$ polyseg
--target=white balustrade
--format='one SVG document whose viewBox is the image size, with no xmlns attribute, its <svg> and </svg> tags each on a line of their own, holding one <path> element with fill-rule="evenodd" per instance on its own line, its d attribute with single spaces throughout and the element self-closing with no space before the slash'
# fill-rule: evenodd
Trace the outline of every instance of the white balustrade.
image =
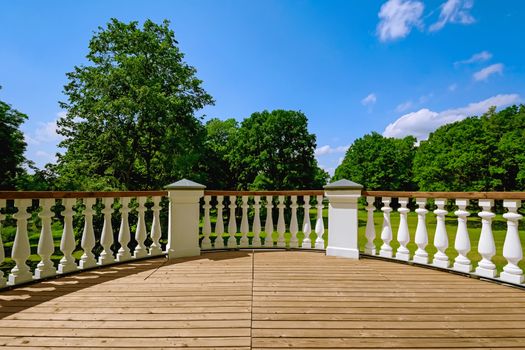
<svg viewBox="0 0 525 350">
<path fill-rule="evenodd" d="M 161 255 L 163 253 L 162 248 L 160 243 L 161 235 L 160 213 L 161 207 L 160 205 L 161 197 L 157 196 L 153 196 L 152 199 L 153 204 L 152 208 L 153 216 L 150 235 L 152 242 L 150 246 L 148 255 L 151 256 Z"/>
<path fill-rule="evenodd" d="M 130 210 L 129 206 L 130 198 L 124 197 L 120 198 L 120 202 L 121 206 L 120 210 L 121 216 L 121 222 L 119 230 L 118 240 L 120 245 L 120 247 L 117 253 L 116 260 L 120 262 L 126 261 L 131 259 L 131 254 L 128 245 L 130 241 L 131 237 L 129 225 L 129 219 L 128 215 Z"/>
<path fill-rule="evenodd" d="M 92 267 L 96 266 L 96 261 L 95 256 L 92 251 L 95 246 L 95 237 L 93 225 L 93 215 L 94 213 L 93 206 L 97 200 L 94 198 L 86 198 L 84 200 L 85 208 L 83 212 L 84 218 L 84 224 L 82 237 L 81 242 L 81 246 L 83 250 L 83 254 L 80 259 L 79 264 L 79 268 L 82 269 L 92 268 Z"/>
<path fill-rule="evenodd" d="M 291 211 L 290 230 L 291 236 L 289 244 L 290 248 L 296 248 L 298 247 L 298 243 L 297 234 L 299 230 L 298 227 L 297 210 L 298 206 L 297 201 L 297 196 L 291 196 L 291 206 L 290 204 Z"/>
<path fill-rule="evenodd" d="M 42 210 L 38 215 L 41 219 L 41 231 L 38 244 L 37 252 L 41 259 L 35 270 L 34 277 L 38 279 L 54 276 L 56 274 L 56 270 L 51 260 L 51 256 L 54 252 L 54 242 L 51 227 L 51 220 L 54 214 L 51 208 L 55 204 L 55 199 L 41 199 L 40 203 Z"/>
<path fill-rule="evenodd" d="M 215 226 L 215 230 L 216 238 L 214 242 L 214 248 L 216 249 L 220 249 L 224 248 L 224 241 L 223 237 L 224 231 L 223 212 L 224 206 L 223 202 L 224 198 L 223 196 L 217 196 L 217 200 L 218 202 L 216 207 L 217 211 L 217 218 Z"/>
<path fill-rule="evenodd" d="M 494 203 L 494 201 L 489 199 L 479 199 L 479 205 L 483 210 L 477 214 L 482 220 L 482 227 L 478 247 L 478 251 L 482 258 L 475 270 L 476 274 L 484 277 L 495 278 L 497 275 L 496 265 L 491 260 L 496 253 L 496 248 L 492 230 L 492 219 L 497 215 L 490 211 Z"/>
<path fill-rule="evenodd" d="M 114 199 L 110 197 L 106 197 L 108 198 L 103 198 L 104 209 L 101 211 L 104 215 L 104 220 L 100 242 L 103 249 L 99 257 L 98 264 L 100 265 L 104 265 L 112 263 L 115 261 L 111 247 L 113 245 L 114 241 L 112 225 L 112 216 L 113 210 L 112 206 Z M 144 236 L 145 239 L 145 233 Z"/>
<path fill-rule="evenodd" d="M 4 199 L 0 199 L 0 265 L 4 262 L 5 258 L 5 254 L 4 247 L 2 239 L 2 234 L 3 220 L 5 219 L 5 215 L 1 212 L 2 208 L 6 208 L 6 200 Z M 6 286 L 6 279 L 5 279 L 3 271 L 0 270 L 0 288 L 2 288 Z"/>
<path fill-rule="evenodd" d="M 391 197 L 383 197 L 381 202 L 385 205 L 381 209 L 383 212 L 383 221 L 381 235 L 381 239 L 384 241 L 380 249 L 379 255 L 383 257 L 390 258 L 393 256 L 393 251 L 390 245 L 392 238 L 392 231 L 390 219 L 390 213 L 393 209 L 390 207 Z"/>
<path fill-rule="evenodd" d="M 408 202 L 408 198 L 402 197 L 398 199 L 400 206 L 398 210 L 400 218 L 400 221 L 397 234 L 397 240 L 400 245 L 396 253 L 396 259 L 405 261 L 409 261 L 410 257 L 409 251 L 407 245 L 410 241 L 410 237 L 409 233 L 407 215 L 411 211 L 407 207 Z"/>
<path fill-rule="evenodd" d="M 273 237 L 274 228 L 272 215 L 273 201 L 273 196 L 266 196 L 266 214 L 265 231 L 266 235 L 265 239 L 264 246 L 269 248 L 274 246 Z"/>
<path fill-rule="evenodd" d="M 254 196 L 254 202 L 253 206 L 254 210 L 254 218 L 252 227 L 254 236 L 253 235 L 252 246 L 255 247 L 261 247 L 261 240 L 260 235 L 261 231 L 260 210 L 261 205 L 260 204 L 260 196 L 255 195 L 257 196 Z"/>
<path fill-rule="evenodd" d="M 317 237 L 315 243 L 315 249 L 325 249 L 325 243 L 323 238 L 324 230 L 325 230 L 323 216 L 323 210 L 324 206 L 323 201 L 323 197 L 322 195 L 318 195 L 316 199 L 317 203 L 316 206 L 317 212 L 317 216 L 316 221 L 315 230 Z"/>
<path fill-rule="evenodd" d="M 204 195 L 204 203 L 203 207 L 204 211 L 204 219 L 202 232 L 203 234 L 203 238 L 201 244 L 202 249 L 211 249 L 211 242 L 210 238 L 211 232 L 210 209 L 211 207 L 210 203 L 211 197 L 206 195 L 205 197 Z"/>
<path fill-rule="evenodd" d="M 27 227 L 27 220 L 32 216 L 26 211 L 31 205 L 31 199 L 14 199 L 15 206 L 18 210 L 13 216 L 17 223 L 16 233 L 12 249 L 11 258 L 15 261 L 15 265 L 12 269 L 10 275 L 9 273 L 8 285 L 13 285 L 26 282 L 31 281 L 33 277 L 29 267 L 26 262 L 31 253 Z"/>
<path fill-rule="evenodd" d="M 448 212 L 444 208 L 446 201 L 445 199 L 436 199 L 435 202 L 437 208 L 434 212 L 437 221 L 436 225 L 436 229 L 434 239 L 434 245 L 438 250 L 434 256 L 432 265 L 443 268 L 448 268 L 450 264 L 449 259 L 446 253 L 446 248 L 447 250 L 449 244 L 447 230 L 446 232 L 445 216 Z"/>
<path fill-rule="evenodd" d="M 470 260 L 467 255 L 471 248 L 470 239 L 467 226 L 467 218 L 470 214 L 466 209 L 468 204 L 468 200 L 464 199 L 456 199 L 456 205 L 458 206 L 458 210 L 454 212 L 458 219 L 458 223 L 454 247 L 458 253 L 458 255 L 455 259 L 453 267 L 455 270 L 463 272 L 468 273 L 472 271 L 472 265 Z"/>
<path fill-rule="evenodd" d="M 504 207 L 509 211 L 502 216 L 507 220 L 507 229 L 503 249 L 503 255 L 507 261 L 507 265 L 504 266 L 503 271 L 500 275 L 501 280 L 518 284 L 523 283 L 524 277 L 522 269 L 518 267 L 518 263 L 523 257 L 523 251 L 518 231 L 518 222 L 522 217 L 522 215 L 518 214 L 517 210 L 521 205 L 521 200 L 504 200 Z"/>
<path fill-rule="evenodd" d="M 278 211 L 278 215 L 277 230 L 278 234 L 277 247 L 285 247 L 286 245 L 284 234 L 286 230 L 284 214 L 285 204 L 284 196 L 278 196 L 278 206 L 277 204 Z"/>
<path fill-rule="evenodd" d="M 147 231 L 146 227 L 145 218 L 145 213 L 146 209 L 145 205 L 146 199 L 145 197 L 138 197 L 137 200 L 138 206 L 136 210 L 138 218 L 137 221 L 137 225 L 135 235 L 135 239 L 137 243 L 134 251 L 133 258 L 141 258 L 146 257 L 148 253 L 146 247 L 145 243 Z M 104 228 L 106 228 L 106 212 L 103 212 L 105 216 L 104 223 Z M 103 228 L 103 234 L 105 231 Z M 110 211 L 108 214 L 110 215 Z M 101 243 L 102 245 L 102 238 Z"/>
<path fill-rule="evenodd" d="M 78 267 L 77 266 L 75 259 L 72 255 L 76 246 L 73 228 L 73 216 L 74 212 L 73 207 L 77 199 L 69 198 L 61 200 L 65 210 L 60 213 L 64 216 L 64 224 L 62 236 L 61 238 L 60 249 L 63 255 L 58 266 L 58 273 L 66 273 L 76 271 Z"/>
<path fill-rule="evenodd" d="M 415 238 L 415 242 L 418 247 L 413 258 L 414 262 L 422 264 L 429 264 L 428 254 L 425 249 L 428 243 L 428 234 L 426 224 L 426 215 L 429 211 L 425 208 L 426 202 L 426 198 L 416 198 L 416 203 L 418 207 L 415 211 L 418 216 Z"/>
<path fill-rule="evenodd" d="M 365 235 L 367 241 L 365 245 L 365 254 L 376 255 L 376 248 L 374 242 L 376 235 L 374 219 L 374 212 L 375 208 L 374 205 L 375 197 L 368 196 L 366 199 L 367 200 L 367 204 L 366 208 L 367 212 L 367 219 Z"/>
<path fill-rule="evenodd" d="M 240 245 L 242 247 L 248 247 L 249 245 L 248 233 L 249 231 L 248 212 L 249 206 L 248 202 L 249 198 L 248 196 L 242 196 L 242 213 L 240 230 L 241 234 Z"/>
<path fill-rule="evenodd" d="M 302 231 L 304 235 L 304 237 L 301 246 L 304 249 L 308 249 L 312 248 L 312 243 L 310 237 L 311 232 L 310 209 L 311 208 L 310 203 L 310 195 L 306 195 L 302 197 L 304 202 L 303 207 L 303 224 Z"/>
<path fill-rule="evenodd" d="M 233 248 L 237 247 L 237 241 L 235 236 L 237 232 L 236 216 L 235 211 L 236 213 L 236 196 L 231 196 L 229 197 L 230 201 L 229 207 L 230 211 L 230 216 L 228 226 L 228 233 L 229 235 L 227 243 L 227 247 L 229 248 Z"/>
</svg>

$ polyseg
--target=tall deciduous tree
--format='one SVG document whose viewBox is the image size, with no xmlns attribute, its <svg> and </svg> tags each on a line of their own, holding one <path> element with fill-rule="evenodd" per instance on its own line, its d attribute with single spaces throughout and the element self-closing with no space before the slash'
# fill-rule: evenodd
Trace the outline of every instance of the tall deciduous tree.
<svg viewBox="0 0 525 350">
<path fill-rule="evenodd" d="M 235 189 L 237 182 L 237 172 L 232 167 L 229 160 L 229 154 L 234 145 L 234 141 L 238 128 L 238 124 L 236 120 L 232 118 L 224 120 L 213 118 L 206 123 L 206 162 L 208 178 L 206 184 L 209 188 L 216 189 Z"/>
<path fill-rule="evenodd" d="M 412 164 L 415 152 L 415 147 L 416 139 L 411 136 L 406 137 L 402 139 L 387 138 L 375 132 L 355 140 L 353 144 L 349 147 L 341 165 L 336 169 L 334 176 L 334 180 L 345 178 L 364 185 L 368 190 L 410 190 L 414 188 L 412 180 Z"/>
<path fill-rule="evenodd" d="M 15 189 L 18 179 L 27 172 L 22 166 L 26 161 L 24 154 L 27 145 L 24 140 L 24 135 L 19 129 L 21 125 L 27 119 L 26 115 L 12 108 L 6 103 L 0 100 L 0 190 L 11 190 Z"/>
<path fill-rule="evenodd" d="M 271 112 L 266 111 L 254 113 L 243 121 L 235 136 L 228 158 L 233 171 L 237 174 L 237 189 L 294 189 L 317 188 L 323 185 L 326 180 L 326 173 L 318 168 L 314 155 L 316 144 L 315 135 L 308 132 L 306 116 L 301 112 L 295 111 L 275 110 Z"/>
<path fill-rule="evenodd" d="M 200 170 L 205 133 L 203 125 L 194 115 L 196 110 L 213 103 L 213 98 L 201 87 L 202 83 L 195 75 L 197 70 L 184 62 L 168 20 L 159 25 L 147 19 L 141 29 L 137 22 L 124 23 L 112 18 L 105 28 L 99 28 L 89 43 L 88 65 L 75 67 L 73 72 L 67 74 L 69 82 L 63 89 L 68 101 L 60 104 L 68 113 L 58 121 L 59 133 L 66 137 L 60 145 L 68 150 L 59 157 L 58 171 L 61 176 L 61 186 L 65 188 L 95 189 L 120 188 L 125 189 L 158 188 L 173 180 L 187 176 L 200 181 L 195 175 L 203 174 Z"/>
</svg>

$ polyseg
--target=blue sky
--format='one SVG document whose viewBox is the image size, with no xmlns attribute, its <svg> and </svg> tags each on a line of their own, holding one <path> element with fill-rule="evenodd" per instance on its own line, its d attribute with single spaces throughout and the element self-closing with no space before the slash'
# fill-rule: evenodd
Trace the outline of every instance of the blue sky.
<svg viewBox="0 0 525 350">
<path fill-rule="evenodd" d="M 88 42 L 97 27 L 105 25 L 111 17 L 124 21 L 151 19 L 158 22 L 168 19 L 188 63 L 196 67 L 206 89 L 216 99 L 216 105 L 198 112 L 210 117 L 243 119 L 255 111 L 278 109 L 301 110 L 309 117 L 309 131 L 317 135 L 317 158 L 323 167 L 332 172 L 341 160 L 347 147 L 357 138 L 372 131 L 396 138 L 411 134 L 423 139 L 433 130 L 442 124 L 482 113 L 492 104 L 500 107 L 525 101 L 525 42 L 524 1 L 417 0 L 345 1 L 197 1 L 93 1 L 3 1 L 0 10 L 0 99 L 30 116 L 23 127 L 28 145 L 27 157 L 40 166 L 53 160 L 58 138 L 55 121 L 62 112 L 57 102 L 64 99 L 62 89 L 66 81 L 65 73 L 71 71 L 75 65 L 85 64 Z"/>
</svg>

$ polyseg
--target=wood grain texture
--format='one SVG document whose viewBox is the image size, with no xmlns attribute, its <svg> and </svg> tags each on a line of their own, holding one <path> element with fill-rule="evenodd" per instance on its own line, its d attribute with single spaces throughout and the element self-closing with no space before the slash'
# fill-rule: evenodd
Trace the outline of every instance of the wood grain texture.
<svg viewBox="0 0 525 350">
<path fill-rule="evenodd" d="M 237 251 L 205 253 L 200 257 L 171 260 L 157 258 L 99 269 L 18 288 L 0 293 L 0 345 L 8 349 L 35 348 L 95 348 L 106 349 L 141 348 L 232 349 L 341 349 L 362 348 L 385 349 L 509 349 L 525 348 L 525 292 L 517 289 L 429 269 L 366 258 L 358 261 L 325 256 L 321 251 Z"/>
</svg>

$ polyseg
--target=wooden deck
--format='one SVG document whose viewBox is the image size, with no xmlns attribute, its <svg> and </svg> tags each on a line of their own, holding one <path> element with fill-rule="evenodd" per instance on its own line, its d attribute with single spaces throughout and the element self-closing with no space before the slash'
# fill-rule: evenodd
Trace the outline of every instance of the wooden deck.
<svg viewBox="0 0 525 350">
<path fill-rule="evenodd" d="M 525 348 L 525 291 L 433 270 L 371 259 L 351 260 L 328 257 L 319 252 L 240 252 L 205 253 L 200 258 L 169 261 L 159 258 L 99 269 L 0 293 L 0 345 L 12 348 L 24 347 L 105 348 L 159 348 L 182 347 L 191 349 L 334 348 L 388 348 L 392 349 L 455 348 Z"/>
</svg>

